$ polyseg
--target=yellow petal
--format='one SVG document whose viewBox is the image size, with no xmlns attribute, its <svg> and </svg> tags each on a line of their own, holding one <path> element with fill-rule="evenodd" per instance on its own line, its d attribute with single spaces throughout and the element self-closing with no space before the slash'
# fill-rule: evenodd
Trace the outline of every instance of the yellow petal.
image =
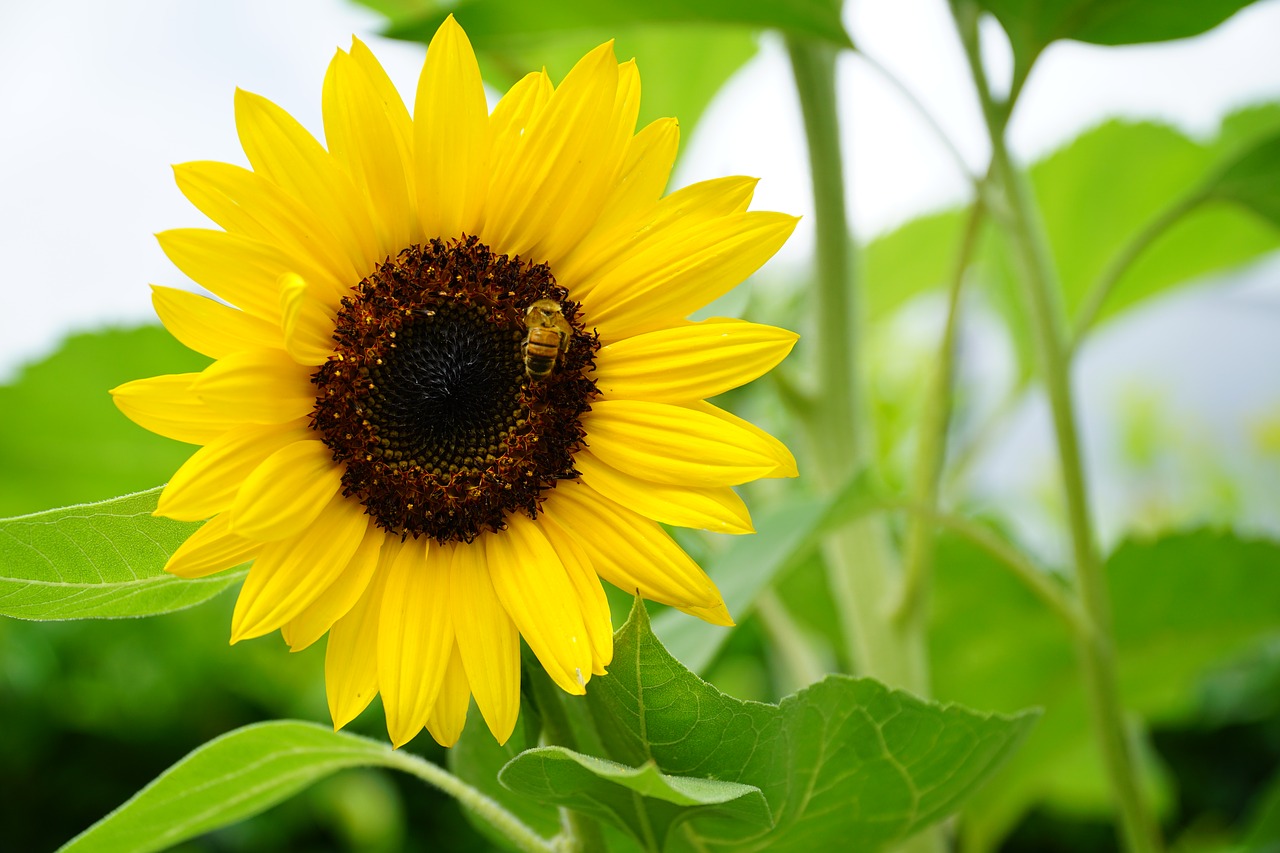
<svg viewBox="0 0 1280 853">
<path fill-rule="evenodd" d="M 210 408 L 242 422 L 259 423 L 281 423 L 305 416 L 311 412 L 315 404 L 314 386 L 310 382 L 311 368 L 299 365 L 281 349 L 261 349 L 238 352 L 221 359 L 205 369 L 191 387 L 191 392 Z"/>
<path fill-rule="evenodd" d="M 507 741 L 515 727 L 520 707 L 520 644 L 517 629 L 496 595 L 485 558 L 485 547 L 478 541 L 456 547 L 452 563 L 451 594 L 453 598 L 457 642 L 466 675 L 480 711 L 495 739 L 501 744 Z"/>
<path fill-rule="evenodd" d="M 157 376 L 129 382 L 112 389 L 110 393 L 116 406 L 131 420 L 148 430 L 175 440 L 193 444 L 205 444 L 245 421 L 234 413 L 211 408 L 190 390 L 202 374 L 187 373 Z"/>
<path fill-rule="evenodd" d="M 383 106 L 393 129 L 396 146 L 407 178 L 412 180 L 413 146 L 413 130 L 411 118 L 402 98 L 384 69 L 367 46 L 353 35 L 350 55 L 363 72 L 377 99 Z"/>
<path fill-rule="evenodd" d="M 608 161 L 615 164 L 615 172 L 610 176 L 609 196 L 620 179 L 623 169 L 627 162 L 627 155 L 635 130 L 641 99 L 641 80 L 636 62 L 632 59 L 619 64 L 616 73 L 617 88 L 613 112 L 609 124 L 609 142 L 611 151 L 606 155 Z"/>
<path fill-rule="evenodd" d="M 570 288 L 602 263 L 602 256 L 610 258 L 622 242 L 636 233 L 642 219 L 650 215 L 668 181 L 678 148 L 679 126 L 674 117 L 655 121 L 639 132 L 631 141 L 617 181 L 591 230 L 556 264 L 557 279 Z"/>
<path fill-rule="evenodd" d="M 574 464 L 581 473 L 582 481 L 610 499 L 656 521 L 666 524 L 731 534 L 754 533 L 748 510 L 736 493 L 729 487 L 699 488 L 658 484 L 628 475 L 602 462 L 590 452 L 582 451 L 575 455 Z"/>
<path fill-rule="evenodd" d="M 242 146 L 255 172 L 269 179 L 311 211 L 328 226 L 357 274 L 353 284 L 371 271 L 379 260 L 374 232 L 361 198 L 347 176 L 323 147 L 288 113 L 272 102 L 258 95 L 237 89 L 235 99 L 236 126 Z"/>
<path fill-rule="evenodd" d="M 669 325 L 729 291 L 767 261 L 786 242 L 798 220 L 794 217 L 772 212 L 748 212 L 728 215 L 691 229 L 670 229 L 664 239 L 653 241 L 602 277 L 586 296 L 586 307 L 601 336 L 606 342 Z"/>
<path fill-rule="evenodd" d="M 206 229 L 186 228 L 162 232 L 156 235 L 161 248 L 173 263 L 193 281 L 223 299 L 272 324 L 279 324 L 279 301 L 276 285 L 278 277 L 289 268 L 287 259 L 276 247 L 238 235 Z"/>
<path fill-rule="evenodd" d="M 377 237 L 378 256 L 394 255 L 413 241 L 412 222 L 415 216 L 404 161 L 400 155 L 395 120 L 390 113 L 393 106 L 382 100 L 382 95 L 357 61 L 339 50 L 330 64 L 324 83 L 322 100 L 325 134 L 331 154 L 343 166 L 362 195 Z"/>
<path fill-rule="evenodd" d="M 533 118 L 543 110 L 550 99 L 554 89 L 545 70 L 524 75 L 500 100 L 490 118 L 491 158 L 492 172 L 508 174 L 514 167 L 513 161 L 520 146 L 525 132 Z M 491 182 L 490 195 L 497 188 Z"/>
<path fill-rule="evenodd" d="M 319 597 L 343 572 L 363 540 L 369 521 L 359 503 L 335 494 L 318 515 L 315 525 L 295 537 L 267 544 L 256 559 L 240 592 L 233 615 L 231 642 L 261 636 L 277 629 L 294 618 Z"/>
<path fill-rule="evenodd" d="M 363 594 L 374 574 L 382 548 L 389 538 L 388 534 L 376 526 L 372 519 L 366 517 L 366 529 L 359 546 L 337 579 L 306 608 L 286 625 L 285 638 L 294 652 L 307 648 L 327 632 L 336 621 L 348 613 Z"/>
<path fill-rule="evenodd" d="M 319 517 L 341 486 L 342 467 L 332 460 L 331 452 L 321 441 L 308 439 L 288 445 L 269 456 L 245 479 L 230 510 L 232 530 L 240 535 L 261 541 L 283 540 L 300 534 Z"/>
<path fill-rule="evenodd" d="M 544 515 L 538 522 L 550 542 L 565 566 L 566 572 L 577 594 L 592 649 L 592 671 L 594 675 L 604 675 L 613 655 L 613 634 L 611 614 L 607 597 L 587 554 L 570 534 Z"/>
<path fill-rule="evenodd" d="M 749 432 L 761 442 L 760 447 L 771 455 L 775 464 L 774 470 L 768 474 L 762 475 L 767 478 L 788 478 L 798 476 L 797 464 L 793 455 L 784 443 L 764 430 L 748 421 L 705 401 L 684 404 L 686 408 L 711 415 Z"/>
<path fill-rule="evenodd" d="M 509 159 L 494 163 L 484 237 L 495 251 L 555 262 L 589 229 L 605 198 L 619 163 L 609 159 L 614 130 L 611 126 L 618 89 L 618 68 L 610 42 L 585 55 L 573 68 L 542 110 L 532 117 Z"/>
<path fill-rule="evenodd" d="M 724 602 L 709 607 L 689 606 L 678 606 L 678 610 L 701 619 L 709 623 L 725 627 L 733 627 L 735 623 Z"/>
<path fill-rule="evenodd" d="M 201 520 L 222 512 L 231 506 L 244 480 L 268 457 L 284 446 L 315 436 L 302 419 L 284 424 L 259 425 L 253 424 L 236 427 L 217 437 L 195 453 L 177 471 L 166 486 L 159 500 L 156 514 L 173 519 L 189 521 Z"/>
<path fill-rule="evenodd" d="M 317 295 L 299 275 L 287 273 L 281 276 L 279 286 L 281 298 L 281 324 L 284 346 L 289 355 L 300 365 L 315 367 L 325 362 L 334 350 L 333 334 L 336 323 L 336 314 L 321 296 Z"/>
<path fill-rule="evenodd" d="M 239 241 L 269 247 L 277 267 L 270 276 L 272 280 L 287 269 L 324 284 L 337 300 L 345 290 L 360 279 L 359 268 L 347 257 L 330 227 L 311 209 L 266 178 L 242 167 L 218 162 L 200 161 L 174 166 L 175 177 L 182 192 L 234 239 L 222 241 L 233 246 Z M 228 275 L 233 276 L 242 263 L 232 258 Z M 249 306 L 210 287 L 215 292 L 251 311 Z M 274 308 L 274 290 L 265 296 Z M 198 233 L 203 229 L 180 229 Z"/>
<path fill-rule="evenodd" d="M 714 583 L 657 524 L 605 498 L 584 483 L 562 483 L 550 493 L 542 509 L 551 521 L 570 533 L 590 558 L 591 564 L 599 575 L 626 593 L 638 592 L 645 598 L 682 608 L 693 607 L 713 608 L 723 603 Z"/>
<path fill-rule="evenodd" d="M 585 694 L 585 684 L 592 674 L 590 641 L 583 622 L 580 603 L 561 561 L 538 524 L 518 512 L 508 517 L 508 529 L 484 537 L 487 561 L 496 593 L 527 643 L 553 680 L 564 690 L 573 694 Z"/>
<path fill-rule="evenodd" d="M 204 524 L 181 545 L 170 557 L 165 566 L 165 571 L 180 577 L 191 579 L 200 578 L 240 565 L 254 558 L 262 549 L 262 543 L 247 540 L 230 532 L 226 514 L 220 514 Z"/>
<path fill-rule="evenodd" d="M 627 264 L 647 251 L 659 251 L 663 245 L 684 240 L 709 224 L 728 216 L 746 211 L 759 179 L 740 176 L 730 176 L 700 182 L 683 188 L 647 207 L 639 209 L 606 234 L 594 230 L 583 239 L 566 263 L 556 266 L 557 278 L 569 287 L 573 298 L 581 300 L 601 282 L 625 273 Z"/>
<path fill-rule="evenodd" d="M 459 652 L 455 642 L 437 699 L 426 721 L 426 727 L 434 739 L 443 746 L 452 747 L 458 740 L 464 727 L 471 696 L 468 681 Z"/>
<path fill-rule="evenodd" d="M 751 381 L 772 369 L 791 351 L 798 337 L 795 333 L 769 326 L 732 320 L 716 319 L 649 332 L 609 344 L 598 351 L 594 378 L 601 393 L 607 398 L 644 400 L 656 402 L 690 402 L 714 396 Z"/>
<path fill-rule="evenodd" d="M 455 641 L 449 591 L 449 563 L 452 545 L 436 546 L 424 538 L 406 543 L 390 567 L 381 611 L 377 653 L 379 682 L 387 717 L 388 731 L 394 746 L 399 747 L 413 738 L 424 726 L 439 693 Z"/>
<path fill-rule="evenodd" d="M 216 359 L 240 350 L 281 346 L 280 331 L 270 323 L 236 308 L 198 294 L 174 288 L 152 285 L 152 301 L 157 314 L 167 330 L 185 346 L 202 354 Z"/>
<path fill-rule="evenodd" d="M 488 190 L 490 145 L 488 108 L 479 69 L 470 41 L 450 14 L 437 30 L 430 44 L 417 88 L 414 116 L 417 205 L 424 236 L 446 239 L 478 232 Z"/>
<path fill-rule="evenodd" d="M 698 487 L 738 485 L 771 473 L 777 465 L 769 447 L 753 434 L 710 415 L 681 406 L 630 400 L 603 400 L 595 402 L 581 420 L 591 452 L 603 462 L 626 473 L 650 482 Z"/>
<path fill-rule="evenodd" d="M 389 564 L 399 553 L 402 545 L 398 539 L 389 539 L 380 556 L 378 568 L 363 594 L 350 611 L 332 626 L 327 643 L 325 663 L 325 683 L 327 699 L 335 730 L 342 728 L 364 710 L 378 691 L 378 675 L 377 654 L 380 614 Z"/>
</svg>

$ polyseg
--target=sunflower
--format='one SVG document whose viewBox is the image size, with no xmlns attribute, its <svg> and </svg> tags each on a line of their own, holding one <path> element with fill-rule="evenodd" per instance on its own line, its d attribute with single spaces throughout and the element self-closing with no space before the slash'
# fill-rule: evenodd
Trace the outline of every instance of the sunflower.
<svg viewBox="0 0 1280 853">
<path fill-rule="evenodd" d="M 641 84 L 634 61 L 618 64 L 610 42 L 584 56 L 556 88 L 542 71 L 525 76 L 489 111 L 475 56 L 462 28 L 450 17 L 433 36 L 418 85 L 413 118 L 369 48 L 356 40 L 330 64 L 322 91 L 326 148 L 274 103 L 239 90 L 234 101 L 237 131 L 251 168 L 199 161 L 174 167 L 180 190 L 219 228 L 172 230 L 157 236 L 176 267 L 217 297 L 154 287 L 155 310 L 177 340 L 215 360 L 203 372 L 131 381 L 111 392 L 124 414 L 153 432 L 201 446 L 165 486 L 156 514 L 204 523 L 167 561 L 167 572 L 193 579 L 253 561 L 235 606 L 232 643 L 278 630 L 296 651 L 327 635 L 326 689 L 335 728 L 352 720 L 381 692 L 391 742 L 401 746 L 425 728 L 445 746 L 459 738 L 471 696 L 498 742 L 512 733 L 519 709 L 521 636 L 558 686 L 577 695 L 611 660 L 611 619 L 600 579 L 715 623 L 733 624 L 715 585 L 663 530 L 662 523 L 738 534 L 752 531 L 748 511 L 731 487 L 760 477 L 795 476 L 794 459 L 778 440 L 704 400 L 767 373 L 795 344 L 792 332 L 735 320 L 687 321 L 685 316 L 732 288 L 771 257 L 794 229 L 790 215 L 746 211 L 756 182 L 738 177 L 707 181 L 662 197 L 677 148 L 678 124 L 667 118 L 635 131 Z"/>
</svg>

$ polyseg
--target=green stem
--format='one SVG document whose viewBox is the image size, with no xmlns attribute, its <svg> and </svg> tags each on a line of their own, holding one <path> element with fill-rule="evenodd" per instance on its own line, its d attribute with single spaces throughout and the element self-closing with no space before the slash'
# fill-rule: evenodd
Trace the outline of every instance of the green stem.
<svg viewBox="0 0 1280 853">
<path fill-rule="evenodd" d="M 825 668 L 786 607 L 774 592 L 768 590 L 757 598 L 755 607 L 773 646 L 777 651 L 786 670 L 778 679 L 781 693 L 785 695 L 821 679 L 827 673 Z"/>
<path fill-rule="evenodd" d="M 835 49 L 824 44 L 788 38 L 788 47 L 805 126 L 816 215 L 815 223 L 817 295 L 816 306 L 819 387 L 822 394 L 822 405 L 813 413 L 822 451 L 823 471 L 829 471 L 834 482 L 842 482 L 852 471 L 859 456 L 855 438 L 855 390 L 856 374 L 854 336 L 857 331 L 853 250 L 846 207 L 835 82 Z"/>
<path fill-rule="evenodd" d="M 1153 219 L 1115 255 L 1094 284 L 1087 296 L 1077 318 L 1071 349 L 1076 350 L 1085 335 L 1097 321 L 1105 304 L 1126 272 L 1143 252 L 1175 223 L 1209 198 L 1204 189 L 1200 188 L 1183 196 L 1167 207 Z"/>
<path fill-rule="evenodd" d="M 1052 611 L 1074 637 L 1090 637 L 1093 629 L 1092 624 L 1074 595 L 1022 552 L 987 528 L 965 517 L 938 511 L 934 508 L 918 504 L 890 501 L 866 507 L 865 511 L 877 510 L 906 512 L 922 519 L 931 524 L 948 529 L 985 551 L 1007 569 Z"/>
<path fill-rule="evenodd" d="M 914 503 L 932 510 L 938 507 L 939 487 L 945 456 L 952 401 L 953 369 L 958 312 L 962 285 L 984 216 L 982 201 L 979 197 L 972 205 L 953 270 L 945 323 L 936 363 L 930 378 L 919 428 L 912 493 Z M 933 561 L 933 542 L 931 525 L 928 518 L 918 515 L 910 519 L 904 549 L 904 581 L 894 617 L 899 624 L 916 624 L 923 630 L 927 615 L 927 594 Z"/>
<path fill-rule="evenodd" d="M 442 768 L 415 755 L 401 750 L 391 754 L 390 763 L 452 797 L 473 812 L 502 835 L 517 849 L 526 853 L 559 853 L 563 849 L 554 842 L 541 837 L 495 801 Z"/>
<path fill-rule="evenodd" d="M 1094 630 L 1077 640 L 1095 731 L 1118 804 L 1126 846 L 1136 853 L 1162 850 L 1162 843 L 1154 815 L 1140 784 L 1131 746 L 1126 735 L 1116 673 L 1109 595 L 1093 532 L 1070 382 L 1070 357 L 1065 341 L 1065 325 L 1055 270 L 1026 176 L 1012 164 L 1003 130 L 1008 113 L 993 101 L 983 70 L 974 15 L 967 17 L 958 11 L 957 21 L 987 122 L 992 149 L 992 175 L 999 185 L 1002 204 L 997 206 L 1020 265 L 1056 436 L 1076 573 L 1083 608 Z"/>
<path fill-rule="evenodd" d="M 820 402 L 808 420 L 820 487 L 829 493 L 842 486 L 861 462 L 869 444 L 859 430 L 858 374 L 856 368 L 856 342 L 860 340 L 855 301 L 856 286 L 852 238 L 847 217 L 838 120 L 835 68 L 836 50 L 827 44 L 788 38 L 788 48 L 806 131 L 816 215 L 817 297 L 815 301 Z M 896 553 L 882 517 L 857 520 L 829 536 L 824 546 L 828 582 L 840 620 L 847 658 L 854 670 L 925 696 L 928 684 L 923 635 L 898 630 L 888 615 L 889 596 L 897 581 Z"/>
</svg>

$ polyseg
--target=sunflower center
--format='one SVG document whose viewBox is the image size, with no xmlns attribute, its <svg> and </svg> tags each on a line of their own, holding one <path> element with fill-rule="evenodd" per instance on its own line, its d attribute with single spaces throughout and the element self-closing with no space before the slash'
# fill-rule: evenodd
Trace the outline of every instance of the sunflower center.
<svg viewBox="0 0 1280 853">
<path fill-rule="evenodd" d="M 311 377 L 318 390 L 311 423 L 344 468 L 344 495 L 358 499 L 382 528 L 402 536 L 428 535 L 440 541 L 471 541 L 483 530 L 501 530 L 512 511 L 536 516 L 544 491 L 561 479 L 577 477 L 572 460 L 584 437 L 579 420 L 597 391 L 587 375 L 599 343 L 577 320 L 577 307 L 545 267 L 494 253 L 472 236 L 456 240 L 409 247 L 368 276 L 344 299 L 335 324 L 335 354 Z"/>
</svg>

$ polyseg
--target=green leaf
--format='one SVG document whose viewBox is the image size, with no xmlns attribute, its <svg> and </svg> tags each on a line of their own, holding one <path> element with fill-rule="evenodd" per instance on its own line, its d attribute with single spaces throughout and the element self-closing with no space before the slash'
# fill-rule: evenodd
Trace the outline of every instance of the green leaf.
<svg viewBox="0 0 1280 853">
<path fill-rule="evenodd" d="M 501 45 L 522 44 L 552 35 L 583 31 L 606 36 L 639 24 L 669 28 L 691 25 L 727 25 L 754 29 L 777 29 L 794 36 L 819 39 L 841 47 L 853 46 L 841 23 L 838 5 L 822 0 L 791 0 L 785 4 L 770 0 L 652 0 L 643 4 L 620 0 L 562 0 L 533 4 L 516 0 L 464 0 L 446 7 L 442 4 L 425 13 L 405 16 L 393 22 L 387 34 L 392 37 L 427 42 L 448 14 L 453 14 L 466 30 L 473 44 L 482 50 Z"/>
<path fill-rule="evenodd" d="M 513 0 L 477 0 L 455 6 L 406 0 L 360 0 L 389 18 L 388 36 L 426 44 L 446 14 L 453 13 L 464 26 L 477 53 L 485 81 L 503 92 L 527 72 L 543 67 L 558 82 L 583 55 L 607 39 L 615 39 L 615 50 L 620 59 L 636 59 L 643 83 L 639 120 L 641 126 L 660 117 L 677 117 L 687 138 L 713 96 L 735 72 L 757 53 L 756 33 L 761 26 L 773 26 L 777 19 L 794 20 L 802 30 L 806 21 L 847 44 L 838 16 L 822 8 L 819 0 L 810 0 L 796 7 L 757 0 L 742 8 L 728 2 L 643 4 L 585 2 L 549 3 L 533 6 Z M 667 25 L 672 15 L 679 26 Z"/>
<path fill-rule="evenodd" d="M 628 832 L 646 849 L 664 849 L 669 832 L 679 824 L 697 818 L 714 818 L 755 830 L 772 826 L 769 807 L 758 787 L 713 779 L 665 775 L 652 762 L 633 768 L 559 747 L 543 747 L 523 752 L 502 769 L 499 780 L 513 791 L 610 821 Z"/>
<path fill-rule="evenodd" d="M 871 680 L 831 676 L 774 705 L 741 701 L 725 695 L 684 668 L 653 636 L 643 605 L 637 602 L 627 623 L 617 632 L 610 676 L 594 679 L 586 696 L 611 759 L 634 767 L 651 762 L 665 774 L 735 782 L 760 788 L 775 818 L 775 829 L 764 834 L 743 824 L 693 817 L 678 835 L 694 846 L 734 843 L 739 850 L 809 851 L 827 846 L 842 849 L 875 850 L 907 837 L 953 812 L 1018 745 L 1034 720 L 1034 714 L 999 716 L 925 702 Z"/>
<path fill-rule="evenodd" d="M 242 577 L 244 572 L 223 573 L 207 578 L 187 581 L 162 571 L 168 558 L 200 525 L 153 517 L 160 488 L 114 499 L 0 520 L 0 615 L 37 620 L 137 617 L 184 609 L 209 599 Z"/>
<path fill-rule="evenodd" d="M 1062 39 L 1070 39 L 1094 44 L 1112 46 L 1174 40 L 1198 35 L 1216 27 L 1255 0 L 1185 0 L 1173 3 L 1162 0 L 1043 0 L 1034 3 L 1022 0 L 977 0 L 979 6 L 995 16 L 1008 34 L 1015 56 L 1015 77 L 1024 78 L 1039 54 L 1052 42 Z"/>
<path fill-rule="evenodd" d="M 1280 247 L 1280 231 L 1253 213 L 1265 205 L 1265 186 L 1250 187 L 1249 176 L 1266 171 L 1266 157 L 1241 158 L 1240 151 L 1273 151 L 1257 140 L 1274 140 L 1280 125 L 1280 104 L 1238 112 L 1225 120 L 1217 139 L 1201 144 L 1164 125 L 1111 121 L 1085 133 L 1030 167 L 1030 175 L 1061 281 L 1064 306 L 1075 317 L 1103 271 L 1132 238 L 1176 199 L 1198 189 L 1233 161 L 1242 165 L 1225 171 L 1242 179 L 1223 185 L 1217 196 L 1246 204 L 1248 211 L 1235 205 L 1203 205 L 1175 223 L 1137 258 L 1102 309 L 1098 319 L 1110 319 L 1178 286 L 1233 268 Z M 868 244 L 865 255 L 871 319 L 884 318 L 918 295 L 939 290 L 947 284 L 966 214 L 961 209 L 953 209 L 920 218 Z M 1026 376 L 1033 365 L 1033 348 L 1010 249 L 991 226 L 981 236 L 973 264 L 973 278 L 1005 320 Z"/>
<path fill-rule="evenodd" d="M 302 789 L 344 768 L 375 766 L 403 768 L 406 757 L 396 755 L 387 745 L 313 724 L 291 721 L 277 721 L 246 726 L 210 741 L 183 758 L 127 802 L 61 848 L 61 853 L 147 853 L 165 848 L 264 811 Z"/>
<path fill-rule="evenodd" d="M 1208 188 L 1209 196 L 1238 203 L 1280 229 L 1280 129 L 1256 141 L 1238 154 L 1222 171 Z"/>
<path fill-rule="evenodd" d="M 0 516 L 9 516 L 137 492 L 168 480 L 195 448 L 148 432 L 127 419 L 114 405 L 107 390 L 130 380 L 161 374 L 200 371 L 211 360 L 186 349 L 157 325 L 127 330 L 110 330 L 71 336 L 50 357 L 22 368 L 13 383 L 0 388 L 0 471 Z"/>
<path fill-rule="evenodd" d="M 1106 812 L 1111 808 L 1105 771 L 1096 751 L 1072 641 L 1029 592 L 982 550 L 948 535 L 939 542 L 930 653 L 938 697 L 1002 710 L 1037 704 L 1046 708 L 1043 719 L 1021 749 L 969 806 L 961 826 L 967 845 L 978 851 L 991 849 L 1025 811 L 1041 801 L 1071 811 Z M 1124 708 L 1149 723 L 1171 724 L 1187 719 L 1195 710 L 1196 685 L 1212 667 L 1244 651 L 1280 627 L 1280 544 L 1199 530 L 1150 541 L 1127 541 L 1111 556 L 1106 565 L 1115 619 L 1116 662 Z M 983 613 L 982 629 L 974 631 L 973 613 Z M 1147 766 L 1148 784 L 1155 784 L 1157 767 Z"/>
</svg>

